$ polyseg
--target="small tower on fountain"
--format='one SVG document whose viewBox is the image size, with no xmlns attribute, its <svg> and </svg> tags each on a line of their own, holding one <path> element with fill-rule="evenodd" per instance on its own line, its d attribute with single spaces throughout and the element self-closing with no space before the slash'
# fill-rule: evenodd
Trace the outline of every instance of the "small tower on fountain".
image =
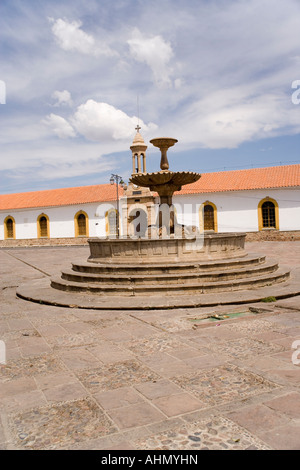
<svg viewBox="0 0 300 470">
<path fill-rule="evenodd" d="M 144 141 L 144 140 L 139 131 L 140 131 L 141 127 L 137 124 L 136 130 L 137 132 L 135 136 L 132 144 L 130 148 L 132 152 L 132 158 L 133 170 L 132 174 L 145 174 L 146 172 L 146 152 L 147 146 Z"/>
</svg>

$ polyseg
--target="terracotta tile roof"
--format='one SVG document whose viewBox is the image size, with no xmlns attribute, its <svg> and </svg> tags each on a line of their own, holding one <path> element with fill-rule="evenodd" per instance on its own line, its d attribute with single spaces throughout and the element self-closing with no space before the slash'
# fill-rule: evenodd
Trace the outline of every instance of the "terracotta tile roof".
<svg viewBox="0 0 300 470">
<path fill-rule="evenodd" d="M 235 191 L 261 189 L 275 188 L 300 187 L 300 164 L 290 165 L 261 168 L 257 168 L 242 170 L 227 171 L 212 173 L 202 173 L 201 177 L 197 182 L 184 186 L 181 191 L 174 194 L 182 194 L 205 193 L 214 192 Z"/>
<path fill-rule="evenodd" d="M 212 173 L 203 173 L 200 179 L 195 183 L 183 187 L 183 190 L 174 194 L 189 194 L 246 190 L 276 188 L 300 187 L 300 164 L 292 165 L 242 170 L 227 171 Z M 13 194 L 0 195 L 0 210 L 6 210 L 30 208 L 63 206 L 70 205 L 92 203 L 108 202 L 116 200 L 116 185 L 104 184 L 98 185 L 48 190 Z M 120 198 L 123 194 L 123 190 L 120 186 L 119 191 Z"/>
<path fill-rule="evenodd" d="M 116 200 L 116 186 L 109 184 L 101 184 L 103 185 L 84 186 L 82 187 L 66 188 L 20 193 L 14 194 L 8 194 L 0 195 L 0 210 L 5 210 L 29 208 L 45 207 L 62 206 L 78 204 L 107 202 Z M 119 186 L 119 196 L 123 196 L 123 189 Z"/>
</svg>

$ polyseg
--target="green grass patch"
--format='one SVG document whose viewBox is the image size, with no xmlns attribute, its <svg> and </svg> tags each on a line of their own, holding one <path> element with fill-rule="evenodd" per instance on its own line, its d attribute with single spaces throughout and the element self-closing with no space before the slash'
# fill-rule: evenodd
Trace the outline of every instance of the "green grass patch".
<svg viewBox="0 0 300 470">
<path fill-rule="evenodd" d="M 271 302 L 275 302 L 277 299 L 275 297 L 269 296 L 271 297 L 267 297 L 261 300 L 261 301 L 266 303 Z"/>
<path fill-rule="evenodd" d="M 209 317 L 198 319 L 200 318 L 195 318 L 187 319 L 190 321 L 194 323 L 208 321 L 214 322 L 217 321 L 222 321 L 228 319 L 236 318 L 242 315 L 249 314 L 248 310 L 247 312 L 239 312 L 224 314 L 216 314 L 208 316 Z"/>
</svg>

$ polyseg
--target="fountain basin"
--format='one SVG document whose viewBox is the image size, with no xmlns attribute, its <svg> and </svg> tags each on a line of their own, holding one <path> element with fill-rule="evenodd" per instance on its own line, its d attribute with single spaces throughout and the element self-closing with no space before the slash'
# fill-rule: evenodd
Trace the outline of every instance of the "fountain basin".
<svg viewBox="0 0 300 470">
<path fill-rule="evenodd" d="M 89 262 L 98 263 L 126 264 L 131 263 L 138 264 L 143 263 L 147 264 L 166 263 L 189 262 L 199 262 L 205 260 L 211 260 L 226 259 L 246 256 L 246 252 L 244 246 L 246 234 L 242 233 L 216 233 L 218 234 L 200 235 L 193 239 L 172 237 L 168 238 L 149 239 L 135 238 L 121 238 L 117 239 L 107 238 L 92 238 L 88 240 L 90 248 L 90 253 Z"/>
<path fill-rule="evenodd" d="M 200 174 L 193 172 L 187 172 L 183 171 L 179 172 L 163 171 L 158 172 L 141 174 L 134 174 L 130 179 L 130 181 L 138 186 L 149 187 L 151 191 L 156 191 L 160 195 L 172 195 L 174 191 L 180 191 L 182 186 L 188 184 L 194 183 L 200 178 Z"/>
</svg>

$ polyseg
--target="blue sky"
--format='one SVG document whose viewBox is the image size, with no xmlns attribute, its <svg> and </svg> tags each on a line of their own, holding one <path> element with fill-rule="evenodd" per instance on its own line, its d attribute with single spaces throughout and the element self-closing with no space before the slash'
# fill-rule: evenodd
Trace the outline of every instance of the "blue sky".
<svg viewBox="0 0 300 470">
<path fill-rule="evenodd" d="M 111 173 L 118 173 L 127 181 L 131 172 L 131 156 L 130 147 L 138 120 L 146 143 L 154 137 L 168 136 L 178 139 L 176 146 L 169 150 L 170 169 L 204 172 L 299 163 L 300 123 L 300 2 L 296 0 L 159 0 L 89 0 L 85 2 L 77 0 L 0 0 L 0 82 L 6 86 L 5 105 L 0 86 L 0 193 L 5 193 L 103 183 L 108 183 Z M 147 153 L 147 171 L 159 171 L 160 152 L 149 143 Z"/>
</svg>

